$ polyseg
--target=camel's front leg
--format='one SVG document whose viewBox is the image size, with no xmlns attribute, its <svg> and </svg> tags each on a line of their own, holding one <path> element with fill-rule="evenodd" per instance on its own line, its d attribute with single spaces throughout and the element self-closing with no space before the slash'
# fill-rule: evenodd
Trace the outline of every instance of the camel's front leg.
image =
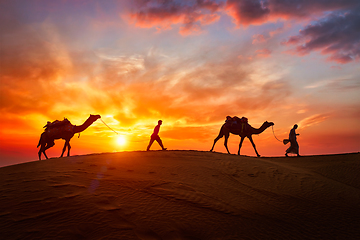
<svg viewBox="0 0 360 240">
<path fill-rule="evenodd" d="M 242 136 L 239 144 L 238 155 L 240 155 L 240 150 L 242 146 L 242 144 L 245 138 L 243 137 Z"/>
<path fill-rule="evenodd" d="M 66 140 L 63 148 L 62 153 L 60 157 L 63 157 L 64 151 L 65 153 L 66 148 L 68 148 L 68 157 L 69 155 L 70 149 L 70 145 L 68 140 Z"/>
<path fill-rule="evenodd" d="M 223 137 L 223 135 L 219 134 L 214 140 L 213 146 L 212 147 L 210 151 L 211 152 L 212 152 L 217 141 Z"/>
<path fill-rule="evenodd" d="M 231 154 L 228 149 L 227 142 L 228 144 L 228 139 L 230 134 L 225 134 L 225 138 L 224 145 L 228 153 Z"/>
<path fill-rule="evenodd" d="M 258 153 L 255 145 L 253 141 L 252 136 L 248 137 L 257 155 L 257 157 L 260 157 L 259 153 Z"/>
</svg>

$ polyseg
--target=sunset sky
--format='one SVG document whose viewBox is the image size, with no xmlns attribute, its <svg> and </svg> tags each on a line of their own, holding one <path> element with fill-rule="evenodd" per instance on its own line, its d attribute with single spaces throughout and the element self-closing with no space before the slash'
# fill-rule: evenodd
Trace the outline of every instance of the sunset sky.
<svg viewBox="0 0 360 240">
<path fill-rule="evenodd" d="M 209 150 L 226 116 L 246 116 L 252 126 L 258 128 L 265 121 L 274 122 L 275 136 L 281 140 L 286 138 L 294 123 L 298 124 L 300 154 L 304 155 L 360 152 L 360 0 L 354 0 L 169 0 L 62 0 L 2 0 L 0 4 L 1 43 L 0 48 L 0 166 L 37 160 L 37 144 L 46 122 L 67 117 L 74 125 L 80 125 L 92 114 L 100 114 L 104 122 L 120 134 L 115 134 L 99 120 L 70 142 L 72 155 L 120 151 L 145 150 L 154 127 L 159 119 L 163 120 L 159 135 L 168 149 Z M 275 139 L 271 127 L 253 139 L 261 156 L 283 156 L 287 147 Z M 57 140 L 54 147 L 47 151 L 49 157 L 59 157 L 65 141 Z M 240 137 L 232 135 L 229 140 L 229 148 L 232 153 L 237 152 Z M 256 156 L 250 143 L 246 138 L 241 153 L 245 155 Z M 222 138 L 215 147 L 215 151 L 226 152 Z M 117 144 L 118 135 L 127 139 L 124 145 Z M 161 149 L 155 142 L 152 150 Z"/>
</svg>

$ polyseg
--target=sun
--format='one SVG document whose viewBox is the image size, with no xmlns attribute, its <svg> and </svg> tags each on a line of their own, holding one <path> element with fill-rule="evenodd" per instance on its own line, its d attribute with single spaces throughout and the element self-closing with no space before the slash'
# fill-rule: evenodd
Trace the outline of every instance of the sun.
<svg viewBox="0 0 360 240">
<path fill-rule="evenodd" d="M 117 137 L 116 141 L 118 145 L 122 146 L 126 144 L 126 137 L 121 135 Z"/>
</svg>

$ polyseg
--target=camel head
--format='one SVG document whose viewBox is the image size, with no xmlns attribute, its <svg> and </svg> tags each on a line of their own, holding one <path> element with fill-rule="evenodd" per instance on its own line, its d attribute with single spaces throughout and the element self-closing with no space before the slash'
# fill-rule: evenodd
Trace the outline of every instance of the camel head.
<svg viewBox="0 0 360 240">
<path fill-rule="evenodd" d="M 267 122 L 271 125 L 269 126 L 273 126 L 275 124 L 272 122 Z"/>
<path fill-rule="evenodd" d="M 274 125 L 274 123 L 273 122 L 269 122 L 267 121 L 263 124 L 267 127 L 269 127 Z"/>
<path fill-rule="evenodd" d="M 94 115 L 90 114 L 89 121 L 90 119 L 93 123 L 94 122 L 98 119 L 102 117 L 99 115 Z"/>
</svg>

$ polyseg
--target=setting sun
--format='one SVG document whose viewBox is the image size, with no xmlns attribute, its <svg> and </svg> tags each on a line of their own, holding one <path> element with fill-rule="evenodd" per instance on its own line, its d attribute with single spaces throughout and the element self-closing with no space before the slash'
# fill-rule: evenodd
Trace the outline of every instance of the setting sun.
<svg viewBox="0 0 360 240">
<path fill-rule="evenodd" d="M 126 144 L 126 140 L 125 136 L 118 136 L 116 140 L 117 145 L 122 146 Z"/>
</svg>

